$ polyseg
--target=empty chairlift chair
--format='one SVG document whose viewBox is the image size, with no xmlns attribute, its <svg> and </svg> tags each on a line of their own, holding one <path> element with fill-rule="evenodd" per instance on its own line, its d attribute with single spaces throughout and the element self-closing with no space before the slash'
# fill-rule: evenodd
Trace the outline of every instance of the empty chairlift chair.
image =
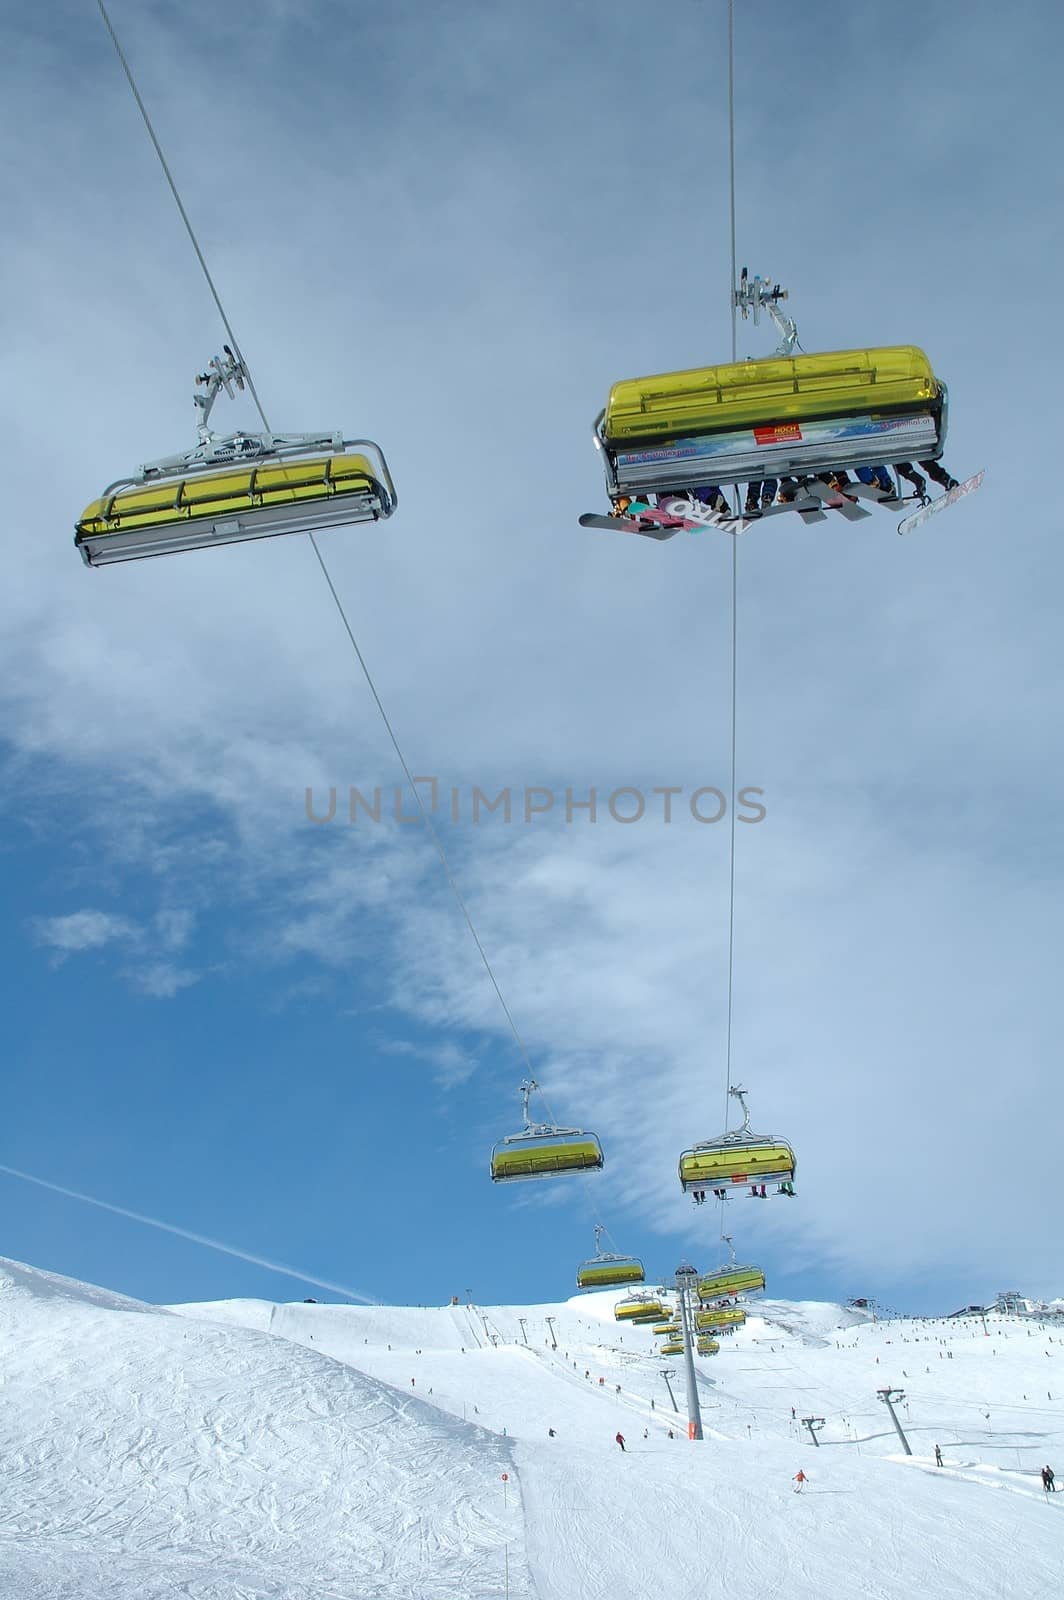
<svg viewBox="0 0 1064 1600">
<path fill-rule="evenodd" d="M 527 1080 L 520 1085 L 523 1105 L 523 1130 L 500 1140 L 493 1149 L 490 1168 L 492 1180 L 498 1182 L 543 1178 L 600 1169 L 604 1166 L 603 1152 L 595 1134 L 584 1130 L 533 1123 L 529 1116 L 529 1095 L 539 1087 L 535 1080 Z"/>
<path fill-rule="evenodd" d="M 720 1349 L 720 1345 L 718 1341 L 710 1337 L 704 1335 L 699 1337 L 696 1342 L 696 1351 L 698 1355 L 703 1356 L 712 1355 L 718 1353 Z"/>
<path fill-rule="evenodd" d="M 698 1278 L 696 1287 L 699 1299 L 703 1304 L 729 1296 L 761 1292 L 765 1286 L 765 1274 L 759 1266 L 737 1263 L 731 1236 L 722 1234 L 723 1242 L 728 1245 L 731 1257 L 730 1262 L 709 1271 Z M 738 1317 L 729 1319 L 741 1322 L 745 1317 L 744 1313 Z"/>
<path fill-rule="evenodd" d="M 659 1296 L 648 1293 L 630 1295 L 615 1304 L 614 1313 L 615 1321 L 642 1324 L 657 1323 L 668 1315 L 668 1309 Z"/>
<path fill-rule="evenodd" d="M 684 1346 L 682 1338 L 675 1338 L 667 1341 L 660 1346 L 659 1353 L 664 1356 L 681 1355 L 684 1353 Z"/>
<path fill-rule="evenodd" d="M 87 565 L 96 566 L 250 540 L 388 518 L 396 508 L 397 496 L 384 456 L 373 441 L 346 439 L 340 431 L 315 434 L 236 433 L 220 437 L 208 430 L 208 417 L 220 389 L 243 389 L 248 375 L 242 362 L 226 345 L 224 357 L 213 358 L 208 372 L 196 380 L 206 391 L 193 397 L 200 411 L 199 444 L 184 453 L 141 466 L 134 473 L 109 485 L 85 510 L 76 525 L 75 543 Z"/>
<path fill-rule="evenodd" d="M 577 1271 L 577 1288 L 584 1289 L 606 1288 L 644 1282 L 645 1274 L 642 1262 L 635 1258 L 616 1254 L 604 1253 L 601 1248 L 601 1237 L 606 1229 L 601 1225 L 595 1225 L 595 1255 L 582 1263 Z"/>
<path fill-rule="evenodd" d="M 744 1089 L 737 1085 L 728 1091 L 739 1100 L 744 1113 L 742 1126 L 696 1145 L 680 1154 L 679 1177 L 684 1191 L 725 1190 L 745 1186 L 757 1194 L 770 1181 L 777 1185 L 776 1193 L 792 1193 L 796 1166 L 795 1155 L 789 1144 L 773 1136 L 753 1134 L 750 1129 Z"/>
</svg>

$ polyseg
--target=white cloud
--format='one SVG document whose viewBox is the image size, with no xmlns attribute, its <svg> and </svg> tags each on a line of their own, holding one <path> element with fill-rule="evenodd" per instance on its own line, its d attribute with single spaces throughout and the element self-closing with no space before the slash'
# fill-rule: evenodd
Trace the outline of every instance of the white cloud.
<svg viewBox="0 0 1064 1600">
<path fill-rule="evenodd" d="M 182 990 L 198 982 L 201 974 L 163 961 L 150 961 L 144 965 L 129 969 L 128 975 L 132 985 L 153 998 L 172 998 Z"/>
<path fill-rule="evenodd" d="M 39 942 L 53 948 L 64 958 L 72 953 L 99 949 L 116 942 L 130 942 L 138 937 L 136 926 L 124 916 L 92 910 L 83 910 L 65 915 L 36 918 L 33 923 L 34 933 Z"/>
</svg>

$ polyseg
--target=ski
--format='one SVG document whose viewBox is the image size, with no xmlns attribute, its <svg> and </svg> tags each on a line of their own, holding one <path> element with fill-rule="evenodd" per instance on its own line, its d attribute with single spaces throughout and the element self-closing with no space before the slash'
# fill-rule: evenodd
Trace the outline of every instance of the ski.
<svg viewBox="0 0 1064 1600">
<path fill-rule="evenodd" d="M 837 511 L 848 520 L 854 522 L 862 520 L 870 516 L 871 512 L 858 504 L 843 493 L 818 480 L 812 480 L 807 487 L 810 494 L 828 509 Z"/>
<path fill-rule="evenodd" d="M 868 485 L 859 481 L 851 484 L 847 491 L 848 495 L 865 499 L 888 510 L 898 510 L 917 501 L 915 494 L 888 494 L 875 485 Z"/>
<path fill-rule="evenodd" d="M 763 517 L 793 512 L 799 515 L 804 523 L 813 524 L 826 520 L 826 514 L 819 501 L 801 489 L 793 500 L 777 501 L 768 507 L 761 509 L 757 515 Z"/>
<path fill-rule="evenodd" d="M 900 535 L 909 533 L 939 511 L 945 509 L 981 486 L 985 473 L 983 469 L 944 494 L 935 498 L 901 521 L 897 530 Z"/>
</svg>

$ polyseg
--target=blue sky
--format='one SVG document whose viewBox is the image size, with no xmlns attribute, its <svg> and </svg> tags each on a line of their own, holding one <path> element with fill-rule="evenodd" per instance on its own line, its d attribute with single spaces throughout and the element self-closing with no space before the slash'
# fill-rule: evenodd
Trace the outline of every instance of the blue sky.
<svg viewBox="0 0 1064 1600">
<path fill-rule="evenodd" d="M 67 5 L 60 25 L 20 15 L 0 71 L 23 157 L 5 176 L 5 214 L 20 219 L 2 260 L 11 525 L 0 646 L 9 1094 L 0 1162 L 385 1300 L 544 1299 L 567 1293 L 597 1214 L 655 1270 L 715 1257 L 715 1215 L 695 1212 L 674 1181 L 678 1149 L 720 1129 L 724 1105 L 727 828 L 575 821 L 443 823 L 448 851 L 555 1114 L 597 1128 L 609 1163 L 600 1180 L 494 1189 L 485 1176 L 491 1140 L 515 1126 L 522 1065 L 430 849 L 413 827 L 307 823 L 304 790 L 392 787 L 400 774 L 308 547 L 297 538 L 90 573 L 70 543 L 76 513 L 109 480 L 193 441 L 192 382 L 223 334 L 94 8 Z M 951 470 L 989 469 L 981 495 L 902 542 L 888 517 L 810 530 L 777 518 L 740 545 L 738 780 L 765 789 L 766 821 L 738 831 L 734 1075 L 751 1086 L 755 1126 L 790 1136 L 798 1151 L 800 1200 L 728 1211 L 740 1253 L 761 1259 L 782 1296 L 873 1294 L 903 1310 L 940 1309 L 1009 1286 L 1061 1292 L 1060 1238 L 1039 1200 L 1060 1144 L 1059 503 L 1044 450 L 1030 463 L 1031 418 L 1053 418 L 1049 273 L 1061 241 L 1053 160 L 1061 21 L 1048 4 L 993 17 L 950 3 L 875 15 L 770 4 L 737 24 L 739 261 L 786 284 L 806 349 L 915 341 L 951 385 Z M 451 787 L 727 786 L 730 548 L 721 535 L 653 545 L 584 533 L 575 517 L 604 503 L 589 427 L 613 379 L 727 356 L 726 7 L 605 5 L 393 7 L 384 14 L 274 0 L 246 30 L 207 7 L 116 4 L 118 27 L 274 427 L 369 433 L 387 452 L 401 500 L 389 524 L 325 535 L 324 553 L 411 764 Z M 156 1300 L 310 1293 L 276 1274 L 3 1177 L 6 1255 Z M 743 330 L 744 353 L 768 351 L 772 335 Z M 215 414 L 221 426 L 252 420 L 241 402 Z"/>
</svg>

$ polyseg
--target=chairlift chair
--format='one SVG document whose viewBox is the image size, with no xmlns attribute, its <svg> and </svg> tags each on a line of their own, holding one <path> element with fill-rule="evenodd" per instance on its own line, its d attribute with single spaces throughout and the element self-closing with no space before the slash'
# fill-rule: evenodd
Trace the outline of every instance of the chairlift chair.
<svg viewBox="0 0 1064 1600">
<path fill-rule="evenodd" d="M 193 396 L 200 413 L 198 444 L 187 451 L 140 466 L 127 477 L 115 481 L 87 506 L 76 524 L 75 543 L 87 565 L 98 566 L 219 545 L 389 518 L 397 506 L 396 492 L 382 451 L 372 440 L 345 438 L 341 430 L 313 434 L 235 433 L 223 436 L 211 432 L 207 419 L 221 389 L 231 397 L 250 380 L 242 360 L 226 345 L 224 356 L 212 358 L 207 372 L 196 379 L 206 391 Z"/>
<path fill-rule="evenodd" d="M 682 1339 L 672 1339 L 662 1344 L 659 1348 L 659 1353 L 664 1356 L 671 1355 L 682 1355 L 684 1352 L 684 1345 Z"/>
<path fill-rule="evenodd" d="M 722 1242 L 727 1245 L 730 1255 L 730 1261 L 699 1276 L 696 1287 L 699 1300 L 704 1307 L 707 1302 L 724 1300 L 726 1296 L 736 1297 L 740 1294 L 757 1293 L 765 1288 L 765 1274 L 759 1266 L 738 1263 L 731 1235 L 721 1234 Z M 745 1321 L 745 1312 L 724 1320 L 740 1322 Z M 721 1310 L 729 1309 L 726 1303 Z"/>
<path fill-rule="evenodd" d="M 747 1311 L 742 1305 L 717 1303 L 715 1304 L 702 1304 L 695 1314 L 695 1325 L 701 1331 L 707 1332 L 744 1325 L 747 1318 Z"/>
<path fill-rule="evenodd" d="M 645 1279 L 643 1264 L 636 1258 L 603 1252 L 601 1248 L 601 1236 L 607 1230 L 601 1224 L 594 1226 L 596 1254 L 582 1263 L 577 1271 L 577 1287 L 581 1289 L 607 1288 L 633 1283 L 642 1283 Z"/>
<path fill-rule="evenodd" d="M 696 1353 L 701 1356 L 712 1355 L 718 1353 L 720 1349 L 720 1345 L 717 1340 L 706 1336 L 700 1336 L 696 1342 Z"/>
<path fill-rule="evenodd" d="M 539 1087 L 535 1080 L 527 1080 L 520 1085 L 523 1105 L 523 1127 L 520 1133 L 507 1136 L 497 1143 L 492 1152 L 490 1170 L 492 1180 L 496 1182 L 544 1178 L 600 1169 L 605 1165 L 602 1149 L 596 1134 L 584 1130 L 534 1123 L 530 1120 L 528 1107 L 529 1095 Z"/>
<path fill-rule="evenodd" d="M 728 1092 L 739 1100 L 744 1114 L 741 1126 L 716 1138 L 701 1142 L 680 1154 L 679 1177 L 683 1191 L 736 1188 L 742 1186 L 756 1187 L 771 1181 L 781 1185 L 792 1185 L 796 1169 L 795 1155 L 789 1144 L 773 1136 L 752 1134 L 744 1088 L 734 1085 Z"/>
<path fill-rule="evenodd" d="M 708 1332 L 724 1328 L 744 1325 L 747 1318 L 746 1310 L 740 1306 L 729 1305 L 704 1307 L 695 1313 L 695 1325 L 698 1330 Z"/>
<path fill-rule="evenodd" d="M 768 479 L 797 479 L 860 466 L 939 459 L 944 449 L 948 414 L 948 393 L 921 348 L 905 345 L 805 354 L 797 350 L 797 327 L 779 307 L 787 292 L 759 277 L 750 279 L 745 268 L 733 298 L 744 317 L 767 310 L 783 339 L 770 357 L 628 379 L 614 384 L 594 427 L 594 443 L 601 453 L 610 501 L 685 494 L 702 485 L 758 483 Z"/>
<path fill-rule="evenodd" d="M 668 1315 L 668 1308 L 658 1296 L 647 1293 L 630 1295 L 615 1304 L 614 1311 L 615 1320 L 639 1323 L 659 1322 Z"/>
</svg>

